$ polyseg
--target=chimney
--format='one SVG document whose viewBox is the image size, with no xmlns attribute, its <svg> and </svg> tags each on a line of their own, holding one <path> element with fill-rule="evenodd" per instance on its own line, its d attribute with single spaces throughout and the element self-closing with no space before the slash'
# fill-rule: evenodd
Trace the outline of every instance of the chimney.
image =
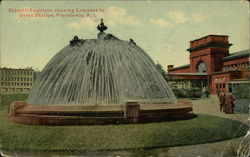
<svg viewBox="0 0 250 157">
<path fill-rule="evenodd" d="M 168 65 L 167 68 L 167 70 L 174 68 L 174 65 Z"/>
</svg>

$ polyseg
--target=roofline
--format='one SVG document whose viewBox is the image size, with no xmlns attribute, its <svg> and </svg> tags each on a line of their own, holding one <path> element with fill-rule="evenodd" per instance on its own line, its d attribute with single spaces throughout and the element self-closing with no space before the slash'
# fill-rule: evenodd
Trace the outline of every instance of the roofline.
<svg viewBox="0 0 250 157">
<path fill-rule="evenodd" d="M 227 82 L 230 83 L 236 83 L 243 82 L 250 83 L 250 80 L 244 79 L 234 79 Z"/>
<path fill-rule="evenodd" d="M 188 75 L 201 76 L 207 76 L 210 74 L 204 73 L 167 73 L 167 75 Z"/>
<path fill-rule="evenodd" d="M 186 50 L 190 52 L 190 53 L 195 51 L 204 49 L 209 48 L 228 48 L 234 44 L 228 43 L 223 43 L 209 42 L 211 43 L 206 43 L 193 47 L 191 47 L 187 49 Z"/>
<path fill-rule="evenodd" d="M 199 38 L 191 41 L 189 42 L 193 42 L 201 39 L 204 38 L 211 36 L 216 36 L 229 37 L 228 35 L 221 35 L 212 34 L 202 37 Z"/>
<path fill-rule="evenodd" d="M 243 50 L 235 52 L 229 54 L 229 56 L 224 57 L 223 56 L 222 61 L 229 61 L 235 59 L 241 58 L 242 57 L 246 57 L 246 56 L 250 57 L 250 49 L 247 49 Z M 244 51 L 248 51 L 248 53 L 238 54 L 240 55 L 232 56 L 238 53 L 243 52 Z"/>
<path fill-rule="evenodd" d="M 34 72 L 34 69 L 32 68 L 10 68 L 4 67 L 0 67 L 0 69 L 14 70 L 33 70 Z"/>
<path fill-rule="evenodd" d="M 176 67 L 174 67 L 170 69 L 167 70 L 169 71 L 179 69 L 190 67 L 190 64 L 185 64 L 187 65 L 183 65 Z"/>
<path fill-rule="evenodd" d="M 224 71 L 218 72 L 210 73 L 210 75 L 215 75 L 226 74 L 235 73 L 239 73 L 243 71 L 241 70 L 242 71 L 237 70 L 235 71 Z"/>
<path fill-rule="evenodd" d="M 218 75 L 223 74 L 227 74 L 241 72 L 243 71 L 219 71 L 221 72 L 207 73 L 167 73 L 167 75 L 188 75 L 203 76 Z"/>
</svg>

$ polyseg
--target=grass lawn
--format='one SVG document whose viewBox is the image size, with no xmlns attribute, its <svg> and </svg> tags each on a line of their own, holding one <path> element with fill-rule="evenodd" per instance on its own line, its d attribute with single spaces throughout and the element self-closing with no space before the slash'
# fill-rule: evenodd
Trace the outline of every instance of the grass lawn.
<svg viewBox="0 0 250 157">
<path fill-rule="evenodd" d="M 157 123 L 141 124 L 119 125 L 93 126 L 34 126 L 15 124 L 9 121 L 7 117 L 6 118 L 9 103 L 15 100 L 25 100 L 28 95 L 1 95 L 2 103 L 0 107 L 0 112 L 1 116 L 0 123 L 0 133 L 2 148 L 4 150 L 19 150 L 42 151 L 52 151 L 56 150 L 65 151 L 75 151 L 108 150 L 120 149 L 141 148 L 147 148 L 171 146 L 197 144 L 219 141 L 245 135 L 249 128 L 238 121 L 206 115 L 198 115 L 198 117 L 190 120 Z"/>
</svg>

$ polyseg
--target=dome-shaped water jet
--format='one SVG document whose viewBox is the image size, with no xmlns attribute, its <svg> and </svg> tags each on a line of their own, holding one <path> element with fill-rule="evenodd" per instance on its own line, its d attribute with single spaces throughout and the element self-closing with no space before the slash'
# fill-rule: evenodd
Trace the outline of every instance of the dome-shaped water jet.
<svg viewBox="0 0 250 157">
<path fill-rule="evenodd" d="M 175 119 L 193 116 L 192 107 L 188 106 L 184 103 L 179 104 L 178 103 L 172 91 L 166 81 L 158 71 L 153 61 L 146 53 L 143 49 L 138 46 L 132 38 L 128 41 L 121 40 L 113 35 L 104 32 L 107 28 L 102 21 L 96 28 L 100 31 L 98 34 L 98 39 L 80 39 L 76 36 L 70 41 L 68 45 L 58 52 L 47 64 L 43 69 L 35 82 L 27 101 L 31 105 L 24 104 L 18 107 L 13 107 L 13 113 L 40 115 L 36 122 L 26 122 L 26 124 L 39 124 L 54 125 L 89 124 L 124 123 L 132 123 L 152 121 L 159 121 L 167 119 Z M 48 115 L 52 115 L 56 117 L 53 122 Z M 178 116 L 171 117 L 175 109 Z M 75 122 L 67 122 L 69 118 L 73 118 Z M 89 122 L 85 117 L 91 117 Z M 97 116 L 100 120 L 94 120 Z M 64 119 L 57 123 L 58 119 Z M 183 111 L 183 104 L 185 109 Z"/>
</svg>

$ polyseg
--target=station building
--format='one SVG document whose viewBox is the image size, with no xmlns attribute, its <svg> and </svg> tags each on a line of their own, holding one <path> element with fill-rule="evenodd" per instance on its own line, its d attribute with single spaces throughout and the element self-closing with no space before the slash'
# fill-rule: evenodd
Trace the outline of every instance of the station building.
<svg viewBox="0 0 250 157">
<path fill-rule="evenodd" d="M 249 80 L 250 76 L 249 67 L 249 49 L 231 53 L 229 53 L 229 49 L 232 44 L 228 40 L 228 36 L 224 35 L 209 35 L 204 37 L 190 41 L 190 46 L 187 50 L 189 53 L 189 64 L 176 67 L 173 65 L 168 65 L 167 69 L 168 73 L 167 75 L 170 79 L 169 84 L 174 88 L 182 88 L 186 89 L 191 88 L 198 88 L 201 90 L 205 89 L 205 88 L 209 90 L 211 94 L 216 94 L 217 89 L 224 90 L 228 90 L 229 87 L 235 87 L 239 85 L 239 84 L 250 85 L 250 81 Z"/>
<path fill-rule="evenodd" d="M 0 94 L 25 93 L 29 93 L 34 81 L 34 70 L 30 68 L 24 69 L 20 69 L 4 68 L 0 68 Z"/>
</svg>

